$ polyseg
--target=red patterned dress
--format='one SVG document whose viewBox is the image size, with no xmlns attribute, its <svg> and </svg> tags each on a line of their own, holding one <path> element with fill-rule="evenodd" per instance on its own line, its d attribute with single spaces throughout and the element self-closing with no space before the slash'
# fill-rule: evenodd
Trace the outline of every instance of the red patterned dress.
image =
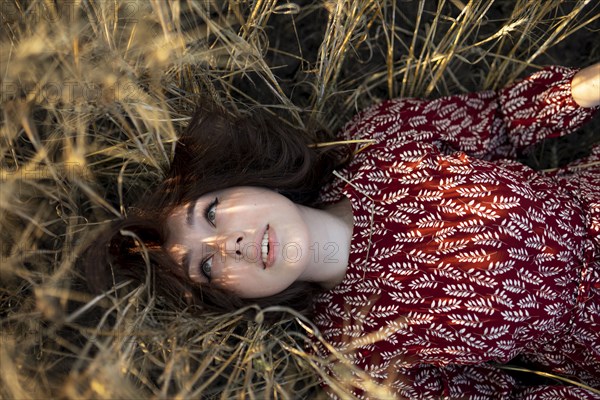
<svg viewBox="0 0 600 400">
<path fill-rule="evenodd" d="M 402 398 L 598 398 L 591 391 L 559 382 L 527 385 L 528 375 L 520 379 L 498 365 L 516 363 L 567 377 L 600 389 L 600 146 L 596 146 L 590 156 L 557 171 L 541 174 L 513 160 L 516 155 L 541 140 L 569 134 L 591 118 L 594 110 L 578 107 L 571 97 L 570 82 L 576 70 L 552 66 L 502 90 L 440 98 L 436 100 L 396 99 L 368 108 L 347 125 L 342 134 L 342 139 L 374 139 L 321 193 L 322 204 L 336 203 L 343 195 L 350 199 L 355 217 L 348 271 L 342 283 L 317 297 L 313 318 L 327 342 L 347 354 L 351 361 Z"/>
</svg>

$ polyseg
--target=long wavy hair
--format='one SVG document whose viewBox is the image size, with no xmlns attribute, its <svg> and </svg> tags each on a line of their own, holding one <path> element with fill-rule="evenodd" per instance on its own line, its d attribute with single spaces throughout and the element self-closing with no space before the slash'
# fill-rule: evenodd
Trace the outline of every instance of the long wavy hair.
<svg viewBox="0 0 600 400">
<path fill-rule="evenodd" d="M 290 126 L 262 111 L 234 115 L 221 109 L 211 108 L 197 111 L 185 132 L 178 141 L 173 161 L 164 181 L 148 195 L 128 210 L 128 217 L 113 223 L 98 236 L 87 250 L 83 262 L 87 282 L 91 289 L 97 292 L 105 290 L 126 279 L 149 283 L 156 294 L 182 304 L 199 306 L 201 310 L 224 312 L 233 311 L 250 304 L 262 306 L 278 305 L 290 307 L 306 315 L 310 312 L 313 297 L 320 289 L 315 283 L 297 282 L 281 293 L 266 298 L 243 299 L 230 292 L 191 280 L 187 272 L 169 255 L 164 246 L 167 237 L 166 220 L 175 207 L 192 201 L 209 192 L 236 186 L 256 186 L 275 190 L 298 204 L 317 207 L 317 196 L 321 187 L 332 178 L 332 171 L 348 162 L 352 156 L 347 146 L 328 147 L 324 150 L 314 148 L 310 144 L 326 138 L 317 131 L 312 134 Z"/>
</svg>

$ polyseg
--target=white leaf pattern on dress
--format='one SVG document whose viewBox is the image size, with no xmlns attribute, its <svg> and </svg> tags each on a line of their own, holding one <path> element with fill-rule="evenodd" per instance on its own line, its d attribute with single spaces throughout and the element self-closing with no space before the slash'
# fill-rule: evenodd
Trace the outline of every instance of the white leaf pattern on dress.
<svg viewBox="0 0 600 400">
<path fill-rule="evenodd" d="M 549 372 L 570 375 L 590 385 L 600 387 L 600 162 L 600 145 L 588 157 L 559 170 L 541 174 L 513 160 L 530 145 L 546 138 L 566 135 L 591 118 L 593 110 L 578 108 L 570 96 L 570 80 L 576 71 L 552 66 L 497 93 L 489 91 L 432 100 L 396 99 L 368 108 L 347 124 L 340 139 L 373 139 L 377 142 L 358 154 L 334 181 L 324 187 L 319 198 L 325 205 L 337 202 L 344 195 L 351 200 L 355 222 L 348 271 L 343 283 L 317 297 L 314 320 L 326 340 L 339 349 L 353 348 L 347 358 L 400 396 L 411 398 L 450 396 L 487 399 L 493 396 L 533 398 L 594 398 L 590 392 L 571 386 L 521 387 L 509 373 L 486 362 L 506 363 L 515 356 Z M 368 398 L 357 379 L 357 398 Z M 328 352 L 318 344 L 319 351 L 325 356 Z"/>
</svg>

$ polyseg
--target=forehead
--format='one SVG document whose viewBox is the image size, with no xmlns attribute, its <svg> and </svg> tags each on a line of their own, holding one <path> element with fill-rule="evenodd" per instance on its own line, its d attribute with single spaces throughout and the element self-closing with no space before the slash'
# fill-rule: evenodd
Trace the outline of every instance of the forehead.
<svg viewBox="0 0 600 400">
<path fill-rule="evenodd" d="M 166 219 L 166 233 L 165 248 L 177 262 L 181 262 L 181 260 L 187 250 L 187 247 L 184 242 L 187 235 L 186 215 L 188 207 L 191 203 L 187 203 L 175 207 Z"/>
</svg>

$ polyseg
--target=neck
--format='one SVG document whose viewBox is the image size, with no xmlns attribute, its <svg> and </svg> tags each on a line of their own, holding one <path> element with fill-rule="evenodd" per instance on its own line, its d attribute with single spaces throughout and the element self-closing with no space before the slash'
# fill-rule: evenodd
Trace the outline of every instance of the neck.
<svg viewBox="0 0 600 400">
<path fill-rule="evenodd" d="M 353 219 L 351 202 L 344 196 L 341 201 L 324 209 L 317 209 L 301 206 L 301 210 L 308 224 L 311 236 L 314 240 L 308 250 L 313 262 L 307 268 L 300 277 L 301 280 L 319 283 L 324 288 L 331 289 L 342 281 L 345 276 L 348 263 L 353 227 Z"/>
</svg>

